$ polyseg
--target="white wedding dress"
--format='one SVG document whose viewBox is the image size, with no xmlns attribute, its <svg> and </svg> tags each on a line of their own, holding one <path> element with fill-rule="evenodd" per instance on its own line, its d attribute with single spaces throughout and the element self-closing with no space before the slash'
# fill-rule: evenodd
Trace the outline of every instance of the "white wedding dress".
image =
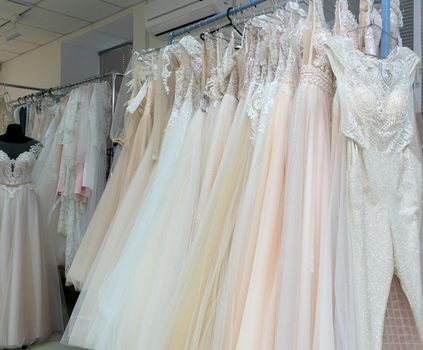
<svg viewBox="0 0 423 350">
<path fill-rule="evenodd" d="M 32 184 L 32 172 L 34 165 L 41 150 L 41 144 L 37 143 L 27 151 L 22 153 L 15 159 L 10 159 L 6 153 L 0 150 L 0 311 L 0 348 L 15 348 L 30 344 L 48 337 L 53 331 L 63 331 L 63 325 L 61 290 L 57 268 L 54 256 L 54 247 L 45 235 L 45 224 L 39 208 L 39 202 Z"/>
<path fill-rule="evenodd" d="M 356 49 L 351 39 L 337 36 L 328 41 L 328 52 L 334 72 L 337 77 L 341 116 L 340 129 L 347 138 L 347 180 L 349 219 L 352 247 L 352 270 L 353 275 L 358 328 L 359 350 L 377 350 L 382 348 L 385 313 L 393 274 L 397 274 L 411 307 L 421 339 L 423 336 L 423 288 L 421 278 L 421 245 L 423 184 L 422 179 L 422 162 L 415 123 L 412 86 L 419 58 L 408 48 L 397 48 L 384 60 L 365 55 Z"/>
</svg>

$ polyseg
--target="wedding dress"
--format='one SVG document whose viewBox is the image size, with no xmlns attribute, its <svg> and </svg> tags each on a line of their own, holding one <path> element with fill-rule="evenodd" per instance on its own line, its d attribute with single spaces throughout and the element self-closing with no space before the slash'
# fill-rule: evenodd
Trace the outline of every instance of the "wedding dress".
<svg viewBox="0 0 423 350">
<path fill-rule="evenodd" d="M 65 273 L 69 269 L 80 242 L 83 234 L 81 230 L 81 219 L 86 207 L 86 201 L 88 194 L 82 185 L 83 163 L 83 154 L 88 143 L 88 138 L 86 134 L 88 126 L 88 119 L 85 113 L 87 111 L 92 91 L 92 85 L 85 85 L 71 91 L 70 96 L 63 115 L 63 122 L 58 132 L 60 136 L 61 154 L 60 168 L 57 191 L 59 198 L 57 202 L 59 209 L 58 233 L 66 237 L 65 262 Z"/>
<path fill-rule="evenodd" d="M 226 144 L 230 128 L 232 124 L 237 105 L 238 73 L 236 58 L 234 52 L 234 38 L 232 37 L 230 42 L 226 49 L 224 57 L 220 58 L 219 62 L 208 62 L 208 66 L 215 64 L 210 70 L 212 75 L 206 84 L 206 95 L 213 100 L 209 102 L 207 118 L 207 123 L 205 129 L 208 135 L 204 144 L 203 166 L 202 181 L 196 216 L 197 216 L 195 225 L 197 225 L 204 212 L 222 157 L 223 152 Z M 219 95 L 216 90 L 225 95 L 219 100 Z M 221 79 L 215 78 L 217 74 Z"/>
<path fill-rule="evenodd" d="M 211 140 L 214 134 L 214 130 L 217 125 L 216 120 L 221 107 L 222 99 L 225 92 L 221 88 L 221 80 L 224 80 L 222 70 L 223 53 L 225 52 L 226 40 L 219 38 L 213 40 L 207 36 L 204 38 L 203 63 L 203 71 L 201 87 L 201 91 L 203 91 L 205 96 L 202 102 L 202 108 L 207 112 L 205 130 L 208 130 L 204 135 L 204 145 L 203 149 L 205 154 L 203 154 L 202 158 L 204 162 L 207 160 L 207 152 L 211 152 Z M 204 163 L 201 168 L 205 169 Z"/>
<path fill-rule="evenodd" d="M 255 90 L 259 83 L 260 56 L 255 56 L 260 51 L 256 32 L 247 33 L 246 44 L 238 55 L 247 55 L 245 62 L 249 63 L 239 68 L 246 70 L 247 77 L 241 80 L 244 97 L 241 97 L 228 138 L 222 159 L 204 214 L 201 218 L 196 230 L 190 253 L 187 259 L 180 277 L 175 294 L 164 313 L 165 317 L 160 322 L 161 335 L 156 334 L 152 348 L 157 349 L 197 349 L 207 345 L 210 340 L 210 327 L 214 314 L 213 310 L 216 303 L 216 293 L 222 280 L 224 267 L 226 263 L 228 250 L 231 239 L 242 191 L 245 185 L 253 148 L 250 138 L 251 134 L 251 121 L 247 110 Z"/>
<path fill-rule="evenodd" d="M 292 97 L 298 80 L 299 51 L 296 47 L 297 37 L 303 26 L 302 21 L 297 25 L 294 16 L 288 16 L 282 14 L 283 32 L 281 36 L 272 25 L 272 33 L 267 34 L 271 37 L 269 58 L 278 57 L 278 62 L 276 68 L 270 64 L 275 75 L 273 80 L 261 94 L 262 108 L 260 120 L 269 122 L 267 127 L 257 132 L 254 155 L 261 155 L 257 162 L 253 159 L 248 182 L 256 187 L 255 195 L 244 198 L 244 213 L 239 212 L 229 259 L 226 280 L 230 285 L 220 288 L 226 291 L 226 303 L 222 303 L 223 314 L 214 321 L 218 330 L 214 336 L 213 348 L 262 349 L 274 349 L 276 310 L 276 292 L 279 281 L 280 247 L 280 234 L 282 219 L 284 184 L 284 174 L 287 148 L 288 130 L 288 122 L 291 115 Z M 252 193 L 246 189 L 246 193 Z"/>
<path fill-rule="evenodd" d="M 87 228 L 106 185 L 107 175 L 107 151 L 109 143 L 109 134 L 111 119 L 111 90 L 108 82 L 102 82 L 93 84 L 93 90 L 88 108 L 85 117 L 88 121 L 87 138 L 90 140 L 83 154 L 83 164 L 82 185 L 88 192 L 88 197 L 85 210 L 81 218 L 81 225 L 80 229 L 83 235 L 85 235 Z M 78 248 L 82 239 L 78 242 Z"/>
<path fill-rule="evenodd" d="M 350 275 L 350 256 L 349 251 L 351 246 L 348 233 L 348 208 L 345 190 L 346 140 L 339 129 L 340 117 L 338 96 L 336 92 L 332 108 L 331 135 L 331 150 L 330 171 L 331 185 L 329 199 L 329 209 L 326 213 L 326 217 L 322 217 L 322 232 L 320 248 L 316 315 L 314 321 L 316 326 L 314 330 L 313 349 L 331 350 L 340 349 L 344 350 L 351 349 L 357 350 L 356 323 L 355 317 L 356 313 L 351 295 L 353 282 L 349 279 Z M 335 10 L 334 33 L 351 38 L 358 48 L 358 38 L 357 33 L 358 25 L 354 16 L 349 10 L 347 0 L 337 0 Z M 347 328 L 343 329 L 340 324 L 348 324 Z"/>
<path fill-rule="evenodd" d="M 27 151 L 22 153 L 15 159 L 10 159 L 6 153 L 0 150 L 0 311 L 0 348 L 17 348 L 47 338 L 53 331 L 63 331 L 63 326 L 61 290 L 54 254 L 53 246 L 44 233 L 44 223 L 39 209 L 37 196 L 32 184 L 32 169 L 41 150 L 41 144 L 37 143 Z"/>
<path fill-rule="evenodd" d="M 341 113 L 341 130 L 348 139 L 347 146 L 348 161 L 347 166 L 351 229 L 353 269 L 357 302 L 359 349 L 381 349 L 385 314 L 393 272 L 397 274 L 410 304 L 421 339 L 423 335 L 423 289 L 421 281 L 421 251 L 420 238 L 422 223 L 422 162 L 415 128 L 412 86 L 419 58 L 408 48 L 396 48 L 385 61 L 367 56 L 355 49 L 350 39 L 337 36 L 328 41 L 328 52 L 334 72 L 337 76 Z"/>
<path fill-rule="evenodd" d="M 57 235 L 58 219 L 59 214 L 58 210 L 52 210 L 57 199 L 57 191 L 60 163 L 60 136 L 58 132 L 63 121 L 63 113 L 68 99 L 64 98 L 54 107 L 51 107 L 52 119 L 49 124 L 48 128 L 40 141 L 44 146 L 34 167 L 33 174 L 33 180 L 34 186 L 39 194 L 39 206 L 41 214 L 46 220 L 45 232 L 50 242 L 54 242 L 55 248 L 56 261 L 58 265 L 64 265 L 65 261 L 65 236 Z"/>
<path fill-rule="evenodd" d="M 125 129 L 116 134 L 121 143 L 126 140 L 111 178 L 99 208 L 90 225 L 90 230 L 77 254 L 77 259 L 72 266 L 70 272 L 69 282 L 81 288 L 81 284 L 87 284 L 83 292 L 84 298 L 76 305 L 82 309 L 84 304 L 86 308 L 95 307 L 95 303 L 91 302 L 91 297 L 95 300 L 99 286 L 103 283 L 104 278 L 113 268 L 135 220 L 138 206 L 141 201 L 150 176 L 157 163 L 157 159 L 153 154 L 155 145 L 160 145 L 162 137 L 164 122 L 168 120 L 173 99 L 171 94 L 166 94 L 161 83 L 154 83 L 158 79 L 156 70 L 153 66 L 153 75 L 147 79 L 149 87 L 146 95 L 147 101 L 143 103 L 144 112 L 141 119 L 145 119 L 145 123 L 140 121 L 138 111 L 131 117 L 126 118 Z M 137 151 L 142 148 L 145 141 L 143 137 L 146 131 L 143 126 L 148 126 L 148 120 L 153 117 L 153 127 L 143 156 L 138 164 L 129 164 L 131 154 L 138 158 Z M 103 218 L 102 208 L 110 214 L 109 221 Z M 84 309 L 81 313 L 87 315 L 92 315 L 91 311 Z M 132 135 L 137 124 L 136 136 Z M 162 62 L 158 67 L 165 67 Z M 154 109 L 154 116 L 150 115 Z M 133 174 L 131 180 L 129 174 Z M 168 82 L 172 81 L 170 76 Z M 169 70 L 172 66 L 167 66 Z"/>
<path fill-rule="evenodd" d="M 130 302 L 126 305 L 129 311 L 120 313 L 125 317 L 129 312 L 138 315 L 146 315 L 132 321 L 130 327 L 126 321 L 120 322 L 121 333 L 128 334 L 127 330 L 135 324 L 140 326 L 132 331 L 137 335 L 137 345 L 126 342 L 126 346 L 132 346 L 136 348 L 150 348 L 156 337 L 157 323 L 161 321 L 163 312 L 167 309 L 167 302 L 172 297 L 182 268 L 194 237 L 193 233 L 201 190 L 205 189 L 202 185 L 205 164 L 211 165 L 202 158 L 209 153 L 204 149 L 208 143 L 205 139 L 214 140 L 211 136 L 216 131 L 214 123 L 218 122 L 219 117 L 231 120 L 230 116 L 217 114 L 217 116 L 205 111 L 208 105 L 206 96 L 204 96 L 199 109 L 194 115 L 187 132 L 180 158 L 177 163 L 174 176 L 169 185 L 166 197 L 162 202 L 169 203 L 161 207 L 158 220 L 161 225 L 149 227 L 151 237 L 146 243 L 145 251 L 138 260 L 139 267 L 132 290 L 133 295 L 128 300 L 136 299 L 144 302 L 141 304 L 137 303 L 142 309 L 134 309 L 134 304 Z M 227 68 L 232 58 L 233 52 L 233 41 L 226 48 L 224 57 L 217 60 L 217 65 L 221 60 L 222 66 L 217 66 L 218 70 L 209 69 L 213 62 L 203 61 L 203 79 L 213 79 L 222 74 L 218 68 Z M 219 90 L 223 93 L 227 79 L 214 81 L 219 83 Z M 216 94 L 213 110 L 220 105 L 218 94 Z M 217 147 L 213 160 L 219 157 Z M 151 270 L 155 271 L 154 278 L 149 277 Z M 170 203 L 181 203 L 177 207 L 173 207 Z M 203 53 L 207 48 L 207 43 L 204 44 Z M 222 131 L 226 130 L 223 123 Z M 194 73 L 199 76 L 199 71 Z M 226 102 L 225 106 L 230 107 Z"/>
<path fill-rule="evenodd" d="M 282 234 L 281 280 L 278 292 L 278 302 L 276 340 L 275 348 L 288 349 L 312 349 L 316 315 L 320 244 L 323 226 L 322 218 L 326 217 L 328 209 L 328 196 L 330 189 L 330 123 L 333 88 L 332 73 L 324 49 L 325 42 L 331 35 L 326 26 L 321 0 L 317 0 L 310 3 L 307 21 L 303 36 L 303 61 L 299 85 L 296 92 L 292 116 L 289 123 L 288 153 L 287 157 Z"/>
<path fill-rule="evenodd" d="M 112 138 L 115 142 L 119 142 L 122 146 L 118 159 L 95 211 L 85 234 L 66 277 L 68 285 L 74 285 L 77 290 L 81 290 L 107 232 L 111 224 L 119 204 L 125 193 L 140 162 L 138 158 L 143 156 L 145 145 L 151 133 L 152 119 L 150 115 L 154 86 L 150 86 L 144 99 L 139 102 L 139 107 L 132 113 L 126 112 L 126 102 L 121 101 L 121 95 L 127 95 L 126 84 L 123 83 L 117 100 L 124 105 L 125 109 L 121 108 L 120 103 L 116 107 L 116 113 L 124 113 L 120 118 L 116 117 L 113 121 L 111 133 Z M 134 56 L 125 75 L 124 81 L 131 79 L 128 84 L 132 89 L 132 97 L 136 94 L 143 84 L 146 86 L 150 85 L 148 75 L 145 71 L 141 71 L 133 62 Z M 149 105 L 148 112 L 144 113 L 146 103 Z M 152 69 L 150 64 L 148 67 Z"/>
<path fill-rule="evenodd" d="M 263 63 L 260 69 L 259 83 L 249 105 L 249 115 L 252 121 L 251 140 L 255 144 L 247 180 L 236 216 L 236 222 L 226 264 L 223 268 L 222 281 L 216 293 L 216 307 L 209 312 L 213 317 L 207 316 L 210 330 L 210 340 L 203 336 L 202 348 L 250 348 L 262 348 L 263 344 L 256 342 L 255 336 L 266 342 L 269 338 L 261 339 L 262 334 L 260 327 L 252 335 L 250 327 L 252 321 L 246 301 L 251 262 L 255 235 L 257 231 L 258 218 L 262 209 L 265 181 L 268 169 L 267 165 L 269 150 L 265 145 L 267 131 L 272 123 L 271 113 L 278 86 L 274 76 L 275 72 L 272 60 L 272 52 L 278 52 L 278 46 L 273 43 L 271 39 L 280 36 L 281 30 L 281 22 L 278 27 L 273 24 L 273 33 L 269 32 L 269 27 L 262 28 L 263 34 L 261 51 L 266 53 L 259 56 Z M 265 320 L 261 319 L 260 315 L 255 315 L 254 318 L 260 320 L 261 326 L 266 329 Z M 279 65 L 286 63 L 281 59 Z M 209 346 L 205 341 L 214 344 Z M 236 299 L 236 306 L 232 305 Z"/>
<path fill-rule="evenodd" d="M 118 336 L 119 324 L 115 323 L 120 315 L 121 303 L 125 302 L 124 291 L 120 289 L 122 279 L 127 285 L 133 278 L 131 272 L 135 271 L 139 257 L 137 247 L 143 244 L 149 236 L 149 229 L 155 222 L 155 217 L 160 214 L 162 199 L 166 194 L 167 185 L 172 178 L 174 168 L 182 147 L 185 134 L 194 111 L 195 95 L 198 91 L 198 86 L 194 81 L 196 76 L 201 75 L 201 45 L 191 37 L 185 37 L 178 44 L 165 48 L 163 52 L 164 61 L 162 75 L 166 92 L 171 93 L 168 83 L 168 78 L 175 73 L 175 84 L 172 91 L 176 93 L 175 100 L 169 120 L 157 165 L 141 202 L 139 197 L 134 196 L 133 185 L 138 187 L 139 179 L 136 173 L 127 193 L 133 205 L 128 207 L 128 200 L 124 197 L 120 207 L 126 207 L 127 211 L 121 211 L 122 217 L 128 217 L 128 209 L 131 214 L 129 222 L 121 221 L 121 225 L 113 227 L 109 234 L 108 242 L 116 242 L 108 248 L 113 255 L 108 254 L 100 256 L 106 264 L 99 265 L 95 274 L 91 273 L 93 280 L 90 285 L 88 281 L 82 292 L 83 297 L 79 299 L 77 307 L 62 341 L 66 343 L 92 348 L 105 349 L 109 348 L 114 349 L 113 342 L 134 342 L 138 329 L 133 333 L 129 332 L 129 339 L 123 339 Z M 152 157 L 153 141 L 146 150 L 146 162 L 152 162 Z M 161 106 L 160 112 L 166 112 L 167 108 L 160 100 Z M 143 160 L 138 169 L 143 172 Z M 164 119 L 160 116 L 158 127 Z M 135 263 L 127 263 L 134 259 Z M 110 339 L 114 334 L 118 337 Z M 113 271 L 112 275 L 106 278 Z"/>
</svg>

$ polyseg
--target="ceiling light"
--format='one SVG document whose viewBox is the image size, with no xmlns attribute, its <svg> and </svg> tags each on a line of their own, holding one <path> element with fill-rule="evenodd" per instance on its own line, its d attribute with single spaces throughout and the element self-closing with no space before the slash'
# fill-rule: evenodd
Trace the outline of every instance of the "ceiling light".
<svg viewBox="0 0 423 350">
<path fill-rule="evenodd" d="M 16 30 L 15 29 L 5 32 L 2 34 L 5 40 L 8 42 L 17 38 L 22 35 Z"/>
<path fill-rule="evenodd" d="M 11 22 L 13 25 L 14 26 L 10 29 L 2 33 L 2 35 L 7 42 L 8 42 L 21 36 L 21 34 L 17 31 L 16 24 L 17 19 L 16 17 L 12 19 Z"/>
</svg>

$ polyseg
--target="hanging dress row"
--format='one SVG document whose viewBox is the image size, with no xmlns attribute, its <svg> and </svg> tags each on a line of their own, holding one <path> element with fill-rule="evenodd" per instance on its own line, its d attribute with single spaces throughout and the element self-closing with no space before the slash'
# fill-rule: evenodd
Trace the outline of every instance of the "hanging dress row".
<svg viewBox="0 0 423 350">
<path fill-rule="evenodd" d="M 68 274 L 67 281 L 82 291 L 61 342 L 89 349 L 177 349 L 214 349 L 377 350 L 394 346 L 396 340 L 387 335 L 386 313 L 392 278 L 395 271 L 413 314 L 401 345 L 410 349 L 423 347 L 423 303 L 421 269 L 422 163 L 411 93 L 418 58 L 409 48 L 397 47 L 385 61 L 362 53 L 378 42 L 377 33 L 368 33 L 363 47 L 362 33 L 345 0 L 337 0 L 334 31 L 328 30 L 320 0 L 311 1 L 306 17 L 293 3 L 269 16 L 256 16 L 246 23 L 241 46 L 236 50 L 235 34 L 213 37 L 207 34 L 202 43 L 190 35 L 156 53 L 144 54 L 148 59 L 132 66 L 134 76 L 132 96 L 120 125 L 122 152 Z"/>
</svg>

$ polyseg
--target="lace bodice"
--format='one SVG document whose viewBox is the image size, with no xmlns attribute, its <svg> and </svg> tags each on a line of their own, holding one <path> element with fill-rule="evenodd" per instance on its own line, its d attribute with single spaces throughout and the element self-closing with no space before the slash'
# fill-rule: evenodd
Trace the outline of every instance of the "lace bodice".
<svg viewBox="0 0 423 350">
<path fill-rule="evenodd" d="M 300 40 L 305 23 L 304 19 L 300 19 L 297 23 L 291 23 L 286 32 L 282 36 L 280 40 L 280 45 L 283 49 L 286 62 L 280 78 L 280 88 L 284 90 L 288 95 L 293 95 L 296 90 L 299 75 L 300 71 L 300 58 L 301 54 L 300 49 Z M 290 44 L 288 47 L 286 44 L 288 41 Z"/>
<path fill-rule="evenodd" d="M 0 150 L 0 185 L 13 186 L 17 186 L 32 183 L 32 171 L 39 154 L 43 146 L 39 143 L 36 144 L 31 146 L 29 150 L 20 154 L 16 159 L 11 159 L 5 151 Z"/>
<path fill-rule="evenodd" d="M 355 17 L 348 7 L 348 0 L 337 0 L 335 12 L 335 23 L 333 33 L 340 35 L 349 36 L 354 42 L 358 48 L 358 34 L 357 30 L 358 28 L 358 24 Z"/>
<path fill-rule="evenodd" d="M 412 87 L 416 67 L 419 59 L 415 53 L 407 48 L 396 48 L 385 61 L 367 55 L 355 49 L 351 39 L 337 36 L 328 41 L 328 52 L 333 70 L 337 77 L 337 84 L 342 103 L 342 116 L 341 129 L 346 136 L 352 139 L 364 148 L 380 152 L 398 152 L 404 149 L 411 142 L 415 135 L 415 131 L 409 115 L 409 104 L 413 104 L 412 95 Z"/>
<path fill-rule="evenodd" d="M 333 94 L 333 78 L 330 66 L 325 50 L 325 44 L 332 35 L 326 25 L 321 0 L 315 0 L 310 3 L 307 21 L 304 31 L 303 63 L 301 71 L 301 82 L 318 87 L 330 94 Z"/>
</svg>

